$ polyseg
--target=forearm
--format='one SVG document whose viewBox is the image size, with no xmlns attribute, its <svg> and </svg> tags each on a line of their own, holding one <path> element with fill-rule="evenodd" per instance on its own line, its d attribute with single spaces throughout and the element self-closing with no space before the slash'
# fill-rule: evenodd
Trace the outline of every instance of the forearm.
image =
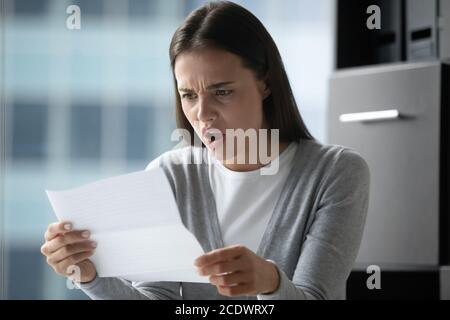
<svg viewBox="0 0 450 320">
<path fill-rule="evenodd" d="M 277 289 L 273 292 L 266 294 L 261 294 L 257 295 L 257 300 L 315 300 L 319 299 L 307 291 L 295 285 L 287 276 L 284 272 L 277 267 L 278 272 L 279 276 L 279 284 Z"/>
<path fill-rule="evenodd" d="M 132 286 L 131 283 L 119 278 L 104 278 L 96 277 L 94 280 L 88 283 L 76 284 L 80 289 L 93 300 L 161 300 L 178 299 L 180 298 L 173 295 L 170 295 L 168 291 L 161 288 L 152 288 L 151 290 Z"/>
</svg>

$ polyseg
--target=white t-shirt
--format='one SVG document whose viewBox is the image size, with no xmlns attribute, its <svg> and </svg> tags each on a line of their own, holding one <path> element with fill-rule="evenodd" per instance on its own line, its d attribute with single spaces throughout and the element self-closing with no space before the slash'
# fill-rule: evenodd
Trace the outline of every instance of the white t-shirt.
<svg viewBox="0 0 450 320">
<path fill-rule="evenodd" d="M 281 192 L 287 177 L 292 169 L 294 157 L 298 146 L 298 142 L 291 142 L 289 146 L 279 155 L 279 164 L 278 173 L 271 175 L 261 175 L 261 169 L 245 172 L 239 172 L 228 169 L 208 151 L 209 174 L 209 178 L 212 190 L 214 194 L 219 221 L 224 244 L 226 246 L 234 244 L 242 244 L 256 253 L 265 230 Z"/>
</svg>

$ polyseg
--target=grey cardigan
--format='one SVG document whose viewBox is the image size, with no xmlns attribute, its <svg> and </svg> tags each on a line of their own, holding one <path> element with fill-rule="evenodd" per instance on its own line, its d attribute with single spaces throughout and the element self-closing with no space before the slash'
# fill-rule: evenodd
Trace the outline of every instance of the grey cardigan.
<svg viewBox="0 0 450 320">
<path fill-rule="evenodd" d="M 350 273 L 358 252 L 364 228 L 368 208 L 370 175 L 367 163 L 356 150 L 338 145 L 325 145 L 313 140 L 300 139 L 294 161 L 294 166 L 286 181 L 256 253 L 260 256 L 276 263 L 280 277 L 280 284 L 277 290 L 270 294 L 261 294 L 256 296 L 234 297 L 238 299 L 346 299 L 346 281 Z M 224 246 L 221 234 L 213 196 L 208 177 L 208 167 L 204 160 L 207 150 L 197 147 L 187 147 L 166 152 L 156 159 L 159 165 L 166 174 L 175 196 L 184 225 L 195 235 L 206 252 Z M 208 283 L 166 282 L 131 282 L 118 278 L 104 278 L 96 277 L 93 281 L 78 285 L 91 299 L 234 299 L 219 294 L 215 286 Z M 203 156 L 203 162 L 197 160 Z"/>
</svg>

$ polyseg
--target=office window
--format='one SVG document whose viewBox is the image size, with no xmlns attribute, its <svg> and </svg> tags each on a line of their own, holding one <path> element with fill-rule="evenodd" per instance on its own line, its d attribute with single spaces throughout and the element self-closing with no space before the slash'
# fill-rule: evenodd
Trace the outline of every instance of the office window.
<svg viewBox="0 0 450 320">
<path fill-rule="evenodd" d="M 128 13 L 131 19 L 132 18 L 141 18 L 146 17 L 155 16 L 157 12 L 158 0 L 129 0 L 128 3 Z"/>
<path fill-rule="evenodd" d="M 12 113 L 12 155 L 13 159 L 28 159 L 38 161 L 42 160 L 47 155 L 47 120 L 48 110 L 46 106 L 41 104 L 14 103 Z"/>
<path fill-rule="evenodd" d="M 144 160 L 148 157 L 148 153 L 150 140 L 150 111 L 154 109 L 146 107 L 131 106 L 127 108 L 127 123 L 126 154 L 128 160 Z"/>
<path fill-rule="evenodd" d="M 152 138 L 153 136 L 151 154 L 153 158 L 163 151 L 169 150 L 175 146 L 179 141 L 171 142 L 171 136 L 173 132 L 176 128 L 175 111 L 174 107 L 170 106 L 168 107 L 159 107 L 154 109 L 155 111 L 154 117 L 155 121 L 152 128 Z"/>
<path fill-rule="evenodd" d="M 207 2 L 208 1 L 200 0 L 184 0 L 184 8 L 183 17 L 187 16 L 192 11 L 203 5 L 203 4 Z"/>
<path fill-rule="evenodd" d="M 78 5 L 83 16 L 86 15 L 91 16 L 95 18 L 99 17 L 104 14 L 104 1 L 102 0 L 72 0 L 68 2 L 72 5 Z"/>
<path fill-rule="evenodd" d="M 43 274 L 43 268 L 45 267 L 42 254 L 39 251 L 39 247 L 26 248 L 16 247 L 12 247 L 8 249 L 7 272 L 8 277 L 7 282 L 8 299 L 42 299 L 43 293 L 44 292 L 43 279 L 40 275 Z M 22 285 L 17 286 L 18 282 Z"/>
<path fill-rule="evenodd" d="M 15 1 L 10 0 L 7 4 L 7 12 L 9 13 L 11 12 L 10 7 L 13 11 L 14 15 L 20 16 L 24 15 L 25 16 L 42 15 L 47 13 L 49 5 L 49 0 L 13 0 Z"/>
<path fill-rule="evenodd" d="M 101 107 L 96 105 L 73 105 L 71 112 L 71 137 L 70 142 L 71 158 L 78 158 L 95 160 L 100 158 L 101 152 L 101 133 L 102 127 L 101 114 Z"/>
</svg>

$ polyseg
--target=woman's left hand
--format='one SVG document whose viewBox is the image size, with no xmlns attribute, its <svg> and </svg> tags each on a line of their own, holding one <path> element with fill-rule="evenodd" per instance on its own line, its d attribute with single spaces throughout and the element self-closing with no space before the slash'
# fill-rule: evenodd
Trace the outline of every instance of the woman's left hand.
<svg viewBox="0 0 450 320">
<path fill-rule="evenodd" d="M 243 245 L 233 245 L 211 251 L 197 258 L 194 263 L 197 268 L 200 275 L 209 276 L 209 281 L 216 286 L 220 294 L 227 296 L 255 295 L 263 293 L 269 293 L 273 292 L 278 288 L 279 282 L 279 275 L 275 264 L 260 257 Z"/>
</svg>

